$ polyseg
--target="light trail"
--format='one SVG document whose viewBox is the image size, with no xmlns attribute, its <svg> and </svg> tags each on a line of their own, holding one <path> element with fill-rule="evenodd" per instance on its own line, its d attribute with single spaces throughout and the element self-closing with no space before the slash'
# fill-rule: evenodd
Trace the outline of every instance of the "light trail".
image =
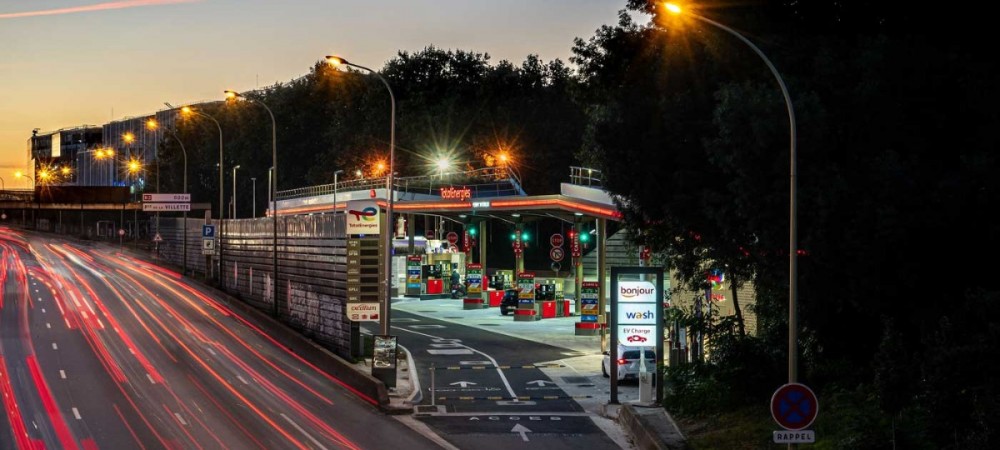
<svg viewBox="0 0 1000 450">
<path fill-rule="evenodd" d="M 0 14 L 0 19 L 11 19 L 55 15 L 60 15 L 112 10 L 151 6 L 199 2 L 200 0 L 127 0 L 123 1 L 109 2 L 72 7 L 9 13 Z"/>
</svg>

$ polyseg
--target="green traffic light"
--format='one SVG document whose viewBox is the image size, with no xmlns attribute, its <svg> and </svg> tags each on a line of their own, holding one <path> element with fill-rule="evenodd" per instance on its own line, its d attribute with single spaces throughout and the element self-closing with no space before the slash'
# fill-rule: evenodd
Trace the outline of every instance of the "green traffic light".
<svg viewBox="0 0 1000 450">
<path fill-rule="evenodd" d="M 579 237 L 580 242 L 588 242 L 590 237 L 590 234 L 586 232 L 584 232 L 580 234 L 580 239 Z"/>
<path fill-rule="evenodd" d="M 515 241 L 516 239 L 516 233 L 511 233 L 510 238 L 511 241 Z"/>
<path fill-rule="evenodd" d="M 529 239 L 529 235 L 527 232 L 523 232 L 521 236 L 521 240 L 523 241 L 527 241 Z"/>
<path fill-rule="evenodd" d="M 474 236 L 477 234 L 477 230 L 476 227 L 472 226 L 468 228 L 468 233 L 470 236 Z"/>
</svg>

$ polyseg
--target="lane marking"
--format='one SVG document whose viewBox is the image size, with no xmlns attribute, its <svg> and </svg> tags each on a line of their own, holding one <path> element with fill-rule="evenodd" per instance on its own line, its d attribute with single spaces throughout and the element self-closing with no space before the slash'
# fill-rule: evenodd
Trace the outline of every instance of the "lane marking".
<svg viewBox="0 0 1000 450">
<path fill-rule="evenodd" d="M 155 380 L 154 379 L 151 375 L 152 374 L 147 373 L 146 376 L 150 383 L 154 385 L 156 384 Z"/>
<path fill-rule="evenodd" d="M 468 348 L 463 348 L 459 349 L 426 349 L 427 352 L 433 355 L 469 355 L 474 354 L 474 351 Z"/>
<path fill-rule="evenodd" d="M 51 325 L 50 323 L 46 323 L 46 327 L 49 329 L 51 329 Z"/>
<path fill-rule="evenodd" d="M 241 375 L 237 375 L 237 377 L 243 384 L 248 385 L 250 385 L 249 384 L 246 379 L 244 379 Z"/>
<path fill-rule="evenodd" d="M 295 422 L 286 415 L 287 414 L 282 413 L 281 416 L 301 433 L 314 443 L 317 447 L 323 450 L 329 450 L 324 446 Z"/>
<path fill-rule="evenodd" d="M 66 374 L 64 370 L 60 370 L 59 372 L 62 379 L 67 379 L 67 378 Z"/>
<path fill-rule="evenodd" d="M 58 350 L 58 347 L 56 343 L 52 343 L 52 346 L 53 350 Z"/>
<path fill-rule="evenodd" d="M 44 313 L 46 313 L 46 309 L 45 308 L 41 308 L 41 312 Z"/>
<path fill-rule="evenodd" d="M 500 364 L 492 356 L 480 351 L 466 345 L 462 345 L 472 352 L 480 354 L 489 360 L 493 365 L 497 367 L 496 370 L 511 398 L 516 398 L 517 396 L 505 375 L 502 369 L 499 368 Z M 404 331 L 438 340 L 437 342 L 442 342 L 444 338 L 399 327 L 391 327 L 403 331 Z M 453 350 L 426 350 L 429 352 L 447 352 Z M 515 400 L 514 403 L 522 403 Z"/>
<path fill-rule="evenodd" d="M 73 413 L 75 418 L 78 420 L 82 420 L 82 418 L 77 408 L 73 406 L 72 411 Z"/>
<path fill-rule="evenodd" d="M 180 414 L 175 412 L 174 414 L 177 419 L 183 426 L 187 426 L 188 424 Z"/>
</svg>

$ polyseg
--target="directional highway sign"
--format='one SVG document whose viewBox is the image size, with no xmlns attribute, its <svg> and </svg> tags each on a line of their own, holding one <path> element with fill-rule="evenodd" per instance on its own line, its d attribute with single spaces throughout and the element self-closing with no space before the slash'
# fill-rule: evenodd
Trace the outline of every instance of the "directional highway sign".
<svg viewBox="0 0 1000 450">
<path fill-rule="evenodd" d="M 158 212 L 163 211 L 167 212 L 180 211 L 191 211 L 190 203 L 142 203 L 142 210 L 145 212 Z"/>
<path fill-rule="evenodd" d="M 190 203 L 192 197 L 187 193 L 144 193 L 142 201 L 145 202 L 169 203 L 173 202 L 182 203 Z"/>
</svg>

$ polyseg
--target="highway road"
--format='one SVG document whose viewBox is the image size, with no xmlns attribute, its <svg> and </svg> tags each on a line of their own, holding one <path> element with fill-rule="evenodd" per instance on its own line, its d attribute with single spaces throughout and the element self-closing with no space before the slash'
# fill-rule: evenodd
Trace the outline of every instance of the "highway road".
<svg viewBox="0 0 1000 450">
<path fill-rule="evenodd" d="M 122 254 L 111 247 L 22 234 L 0 226 L 0 361 L 0 449 L 103 449 L 415 449 L 438 448 L 433 442 L 344 388 L 338 380 L 268 338 L 250 318 L 243 317 L 196 283 L 190 283 L 178 274 Z"/>
</svg>

